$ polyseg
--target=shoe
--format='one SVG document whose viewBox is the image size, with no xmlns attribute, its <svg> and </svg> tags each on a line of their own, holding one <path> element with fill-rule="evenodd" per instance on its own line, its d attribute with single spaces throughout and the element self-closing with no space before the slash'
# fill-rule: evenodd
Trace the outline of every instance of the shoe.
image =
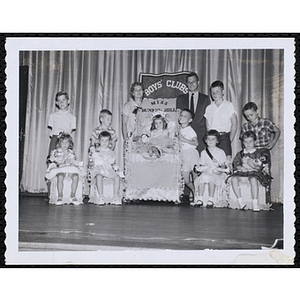
<svg viewBox="0 0 300 300">
<path fill-rule="evenodd" d="M 203 205 L 203 201 L 199 199 L 196 199 L 196 202 L 194 203 L 194 207 L 202 207 Z"/>
<path fill-rule="evenodd" d="M 244 210 L 246 206 L 246 204 L 239 200 L 238 199 L 238 203 L 240 208 L 238 209 L 243 210 Z"/>
<path fill-rule="evenodd" d="M 180 205 L 181 203 L 181 202 L 177 200 L 177 201 L 174 202 L 175 205 Z"/>
<path fill-rule="evenodd" d="M 252 210 L 255 212 L 259 212 L 260 210 L 259 206 L 258 205 L 258 200 L 253 200 L 252 204 L 253 202 L 252 206 L 253 204 Z"/>
<path fill-rule="evenodd" d="M 106 203 L 104 203 L 104 199 L 103 196 L 101 196 L 99 197 L 99 201 L 98 205 L 102 206 Z"/>
<path fill-rule="evenodd" d="M 63 198 L 59 197 L 56 202 L 55 205 L 62 205 L 63 203 L 62 199 Z"/>
<path fill-rule="evenodd" d="M 71 203 L 73 203 L 75 205 L 80 205 L 80 203 L 76 197 L 72 197 L 74 198 L 71 198 Z"/>
<path fill-rule="evenodd" d="M 120 197 L 119 196 L 115 196 L 115 197 L 112 203 L 114 205 L 118 205 L 116 206 L 121 205 L 122 205 L 122 201 Z"/>
<path fill-rule="evenodd" d="M 208 200 L 206 207 L 206 208 L 210 208 L 209 209 L 214 207 L 214 202 L 210 200 Z"/>
</svg>

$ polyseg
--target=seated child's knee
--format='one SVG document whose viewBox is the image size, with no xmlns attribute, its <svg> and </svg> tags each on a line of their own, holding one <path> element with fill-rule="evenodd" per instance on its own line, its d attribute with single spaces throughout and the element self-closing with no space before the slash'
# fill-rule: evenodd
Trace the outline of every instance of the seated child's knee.
<svg viewBox="0 0 300 300">
<path fill-rule="evenodd" d="M 57 176 L 58 180 L 63 180 L 66 174 L 62 173 L 58 173 Z"/>
</svg>

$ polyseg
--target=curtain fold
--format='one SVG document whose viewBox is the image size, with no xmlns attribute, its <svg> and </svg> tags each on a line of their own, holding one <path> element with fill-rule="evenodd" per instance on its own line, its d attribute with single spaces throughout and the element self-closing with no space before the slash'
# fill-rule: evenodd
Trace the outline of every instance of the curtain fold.
<svg viewBox="0 0 300 300">
<path fill-rule="evenodd" d="M 200 81 L 199 88 L 202 93 L 209 94 L 209 85 L 216 80 L 224 81 L 225 88 L 225 98 L 233 103 L 238 115 L 238 133 L 233 143 L 233 155 L 242 148 L 239 138 L 240 126 L 246 121 L 241 114 L 242 107 L 249 101 L 257 102 L 261 116 L 271 119 L 281 131 L 281 137 L 272 151 L 272 174 L 274 178 L 272 186 L 272 201 L 283 202 L 283 72 L 284 68 L 283 55 L 283 50 L 278 49 L 196 50 L 175 50 L 77 51 L 25 51 L 20 53 L 20 65 L 29 65 L 29 79 L 28 102 L 26 110 L 26 118 L 23 173 L 21 184 L 21 189 L 30 192 L 46 192 L 46 186 L 44 178 L 49 140 L 49 132 L 47 126 L 50 113 L 55 111 L 55 94 L 59 91 L 66 91 L 70 97 L 70 112 L 77 117 L 77 129 L 73 135 L 74 141 L 74 149 L 79 160 L 83 160 L 86 166 L 89 140 L 92 131 L 99 123 L 99 111 L 105 107 L 113 112 L 112 126 L 117 132 L 119 140 L 116 149 L 118 164 L 123 166 L 123 141 L 121 131 L 122 122 L 121 117 L 123 106 L 129 99 L 129 90 L 132 82 L 137 81 L 140 73 L 156 73 L 190 71 L 198 73 Z"/>
</svg>

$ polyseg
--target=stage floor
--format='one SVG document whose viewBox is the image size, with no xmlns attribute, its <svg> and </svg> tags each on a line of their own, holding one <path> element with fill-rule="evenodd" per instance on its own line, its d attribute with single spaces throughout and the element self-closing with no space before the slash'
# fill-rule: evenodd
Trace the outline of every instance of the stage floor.
<svg viewBox="0 0 300 300">
<path fill-rule="evenodd" d="M 62 206 L 49 205 L 45 197 L 20 197 L 19 210 L 19 251 L 66 251 L 138 249 L 162 249 L 185 250 L 222 249 L 261 249 L 262 246 L 271 247 L 275 240 L 283 237 L 283 205 L 273 205 L 274 211 L 264 211 L 258 212 L 233 210 L 225 208 L 219 209 L 194 208 L 187 205 L 176 205 L 172 203 L 156 202 L 140 202 L 116 206 L 109 205 L 103 206 L 98 206 L 91 204 L 85 204 L 81 206 L 66 205 Z"/>
</svg>

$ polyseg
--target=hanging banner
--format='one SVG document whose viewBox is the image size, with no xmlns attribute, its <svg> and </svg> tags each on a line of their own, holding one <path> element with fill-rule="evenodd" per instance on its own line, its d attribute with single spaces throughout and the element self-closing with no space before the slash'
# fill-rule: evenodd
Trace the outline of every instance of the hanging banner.
<svg viewBox="0 0 300 300">
<path fill-rule="evenodd" d="M 176 109 L 176 100 L 179 95 L 188 93 L 188 88 L 186 82 L 186 76 L 191 72 L 181 72 L 179 73 L 148 74 L 140 74 L 140 82 L 142 82 L 145 89 L 145 98 L 143 99 L 142 110 L 139 114 L 137 119 L 138 125 L 137 124 L 138 134 L 145 133 L 149 133 L 152 121 L 154 115 L 160 114 L 165 118 L 168 124 L 168 128 L 171 132 L 176 130 L 178 123 L 177 121 L 178 117 Z"/>
<path fill-rule="evenodd" d="M 153 99 L 164 98 L 177 98 L 181 94 L 188 94 L 188 88 L 186 82 L 186 76 L 191 72 L 179 72 L 177 73 L 173 73 L 151 74 L 145 74 L 141 73 L 140 76 L 139 81 L 143 83 L 145 90 L 145 97 Z"/>
</svg>

